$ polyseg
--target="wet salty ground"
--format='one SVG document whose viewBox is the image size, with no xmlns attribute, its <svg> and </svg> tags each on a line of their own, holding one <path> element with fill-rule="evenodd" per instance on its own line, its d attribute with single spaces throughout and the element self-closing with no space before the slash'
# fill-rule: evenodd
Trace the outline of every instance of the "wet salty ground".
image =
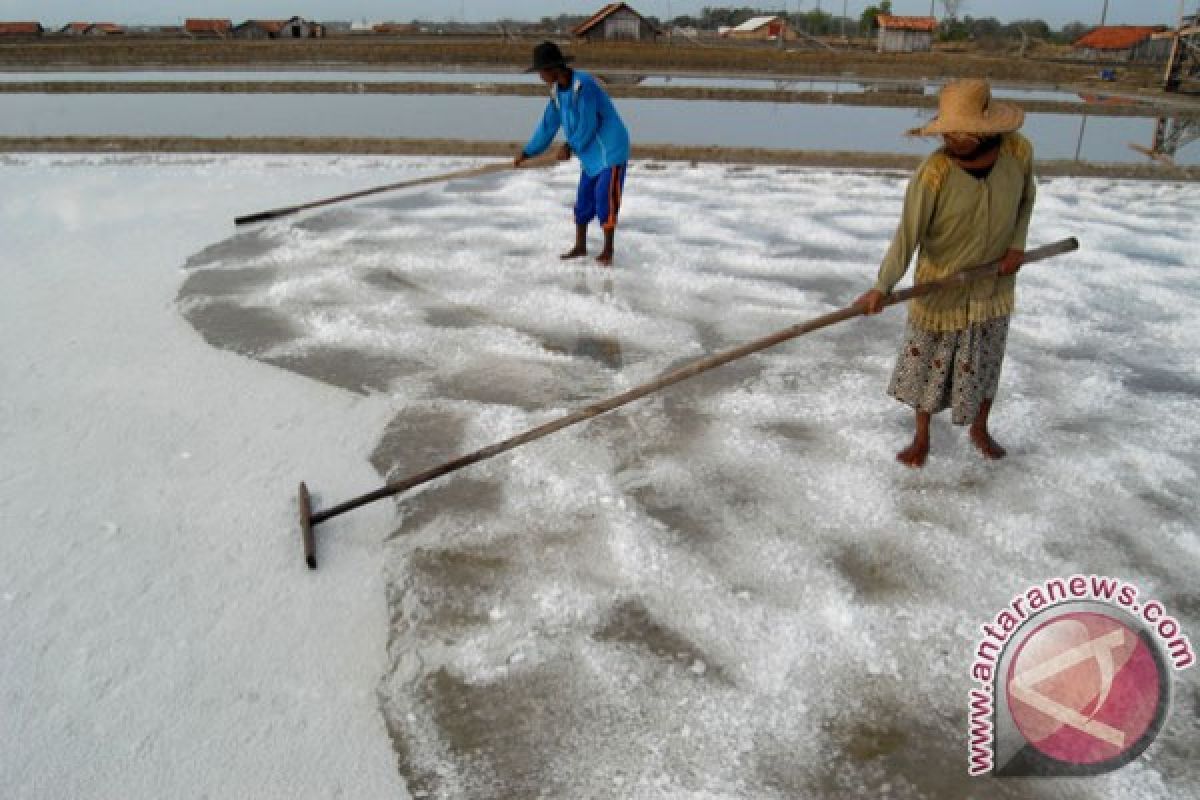
<svg viewBox="0 0 1200 800">
<path fill-rule="evenodd" d="M 1047 578 L 1079 572 L 1120 576 L 1162 601 L 1194 635 L 1200 629 L 1197 424 L 1195 230 L 1200 197 L 1186 185 L 1056 179 L 1043 182 L 1031 244 L 1077 235 L 1082 251 L 1024 272 L 995 425 L 1011 458 L 986 464 L 943 419 L 935 424 L 931 466 L 913 473 L 891 462 L 910 419 L 883 394 L 903 315 L 845 323 L 725 368 L 402 497 L 387 546 L 390 669 L 378 692 L 401 770 L 415 795 L 439 797 L 1169 797 L 1199 792 L 1200 694 L 1194 670 L 1178 675 L 1172 719 L 1147 755 L 1122 771 L 1095 780 L 1042 783 L 966 779 L 966 691 L 977 631 L 1013 594 Z M 899 208 L 905 180 L 896 174 L 638 163 L 630 171 L 615 270 L 557 261 L 568 236 L 573 167 L 462 181 L 244 231 L 193 256 L 178 307 L 210 343 L 354 392 L 387 394 L 397 409 L 371 456 L 381 478 L 399 478 L 653 378 L 673 366 L 844 305 L 870 283 Z M 397 161 L 413 173 L 450 171 L 462 162 Z"/>
</svg>

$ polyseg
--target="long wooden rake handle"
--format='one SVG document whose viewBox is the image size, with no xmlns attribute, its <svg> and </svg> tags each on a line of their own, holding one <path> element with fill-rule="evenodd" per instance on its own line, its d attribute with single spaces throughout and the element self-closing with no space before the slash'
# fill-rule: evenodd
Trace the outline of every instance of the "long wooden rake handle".
<svg viewBox="0 0 1200 800">
<path fill-rule="evenodd" d="M 315 208 L 396 190 L 458 179 L 466 179 L 515 169 L 538 168 L 554 163 L 554 159 L 542 157 L 537 159 L 529 159 L 520 167 L 514 167 L 511 162 L 500 162 L 462 170 L 398 182 L 339 195 L 306 203 L 259 212 L 235 218 L 235 225 L 240 226 L 278 218 Z"/>
<path fill-rule="evenodd" d="M 805 334 L 865 314 L 865 308 L 858 303 L 776 332 L 768 336 L 693 362 L 654 380 L 499 442 L 385 486 L 322 511 L 313 512 L 307 486 L 300 482 L 298 496 L 305 561 L 311 569 L 316 569 L 314 525 L 378 500 L 398 494 L 445 475 L 615 409 L 694 376 Z M 943 280 L 924 284 L 890 294 L 883 300 L 886 307 L 997 274 L 999 261 L 961 272 Z M 1030 264 L 1079 249 L 1079 242 L 1073 237 L 1026 252 L 1023 264 Z"/>
</svg>

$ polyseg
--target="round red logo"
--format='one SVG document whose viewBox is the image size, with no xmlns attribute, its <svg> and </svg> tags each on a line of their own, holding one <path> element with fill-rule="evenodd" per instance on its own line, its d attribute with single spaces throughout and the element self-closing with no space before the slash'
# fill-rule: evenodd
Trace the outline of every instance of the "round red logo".
<svg viewBox="0 0 1200 800">
<path fill-rule="evenodd" d="M 1041 625 L 1022 642 L 1010 663 L 1005 685 L 1011 717 L 1024 739 L 1044 756 L 1073 765 L 1095 765 L 1109 761 L 1136 757 L 1151 742 L 1164 707 L 1163 697 L 1168 681 L 1149 645 L 1137 631 L 1107 614 L 1081 611 L 1061 615 Z"/>
</svg>

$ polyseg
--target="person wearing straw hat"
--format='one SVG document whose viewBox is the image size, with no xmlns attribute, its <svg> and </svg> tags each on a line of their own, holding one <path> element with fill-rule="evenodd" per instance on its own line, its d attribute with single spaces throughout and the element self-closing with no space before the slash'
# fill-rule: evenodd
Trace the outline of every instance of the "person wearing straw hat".
<svg viewBox="0 0 1200 800">
<path fill-rule="evenodd" d="M 561 127 L 566 141 L 559 149 L 559 159 L 566 161 L 574 154 L 580 159 L 581 169 L 574 208 L 576 235 L 574 247 L 561 255 L 564 260 L 587 255 L 587 227 L 593 219 L 600 221 L 604 234 L 604 246 L 595 261 L 605 266 L 612 265 L 616 225 L 621 203 L 630 148 L 629 134 L 611 99 L 592 75 L 569 67 L 570 57 L 564 55 L 555 43 L 547 41 L 534 47 L 532 65 L 526 72 L 536 72 L 550 88 L 550 98 L 541 121 L 527 144 L 514 159 L 514 167 L 547 150 Z"/>
<path fill-rule="evenodd" d="M 926 126 L 908 132 L 914 136 L 942 136 L 943 145 L 920 165 L 907 186 L 901 218 L 873 287 L 856 300 L 870 314 L 880 313 L 884 299 L 904 276 L 914 253 L 919 251 L 914 281 L 918 284 L 941 279 L 974 266 L 999 261 L 998 276 L 910 301 L 907 331 L 887 392 L 916 411 L 913 441 L 896 455 L 900 462 L 912 467 L 923 467 L 929 452 L 931 415 L 950 407 L 954 425 L 969 425 L 970 440 L 986 458 L 1001 459 L 1006 453 L 990 434 L 988 422 L 997 391 L 1015 293 L 1015 276 L 1021 265 L 1036 195 L 1032 144 L 1018 132 L 1025 113 L 1013 104 L 993 102 L 988 82 L 974 79 L 951 82 L 940 92 L 937 116 Z"/>
</svg>

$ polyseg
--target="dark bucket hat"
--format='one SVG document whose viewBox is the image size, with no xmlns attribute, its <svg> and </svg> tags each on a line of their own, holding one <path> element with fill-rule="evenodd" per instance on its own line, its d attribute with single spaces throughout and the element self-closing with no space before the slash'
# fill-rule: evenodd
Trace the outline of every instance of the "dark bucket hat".
<svg viewBox="0 0 1200 800">
<path fill-rule="evenodd" d="M 533 65 L 526 70 L 527 73 L 536 72 L 543 69 L 566 66 L 574 57 L 564 55 L 556 44 L 548 40 L 537 45 L 533 51 Z"/>
</svg>

